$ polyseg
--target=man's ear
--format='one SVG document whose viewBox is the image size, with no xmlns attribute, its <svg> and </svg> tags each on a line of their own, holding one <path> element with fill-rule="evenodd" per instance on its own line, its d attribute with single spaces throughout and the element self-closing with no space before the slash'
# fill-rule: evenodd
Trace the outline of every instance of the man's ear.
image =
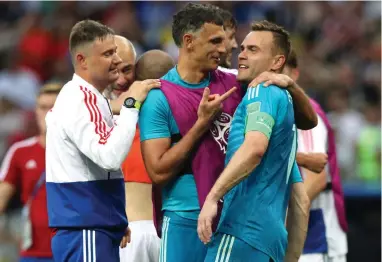
<svg viewBox="0 0 382 262">
<path fill-rule="evenodd" d="M 277 55 L 274 59 L 273 66 L 272 64 L 271 70 L 276 72 L 281 69 L 284 64 L 285 64 L 286 60 L 284 55 Z"/>
<path fill-rule="evenodd" d="M 183 39 L 183 46 L 187 48 L 188 49 L 193 49 L 194 40 L 194 36 L 192 34 L 188 33 L 186 34 L 184 34 L 182 41 Z"/>
<path fill-rule="evenodd" d="M 86 69 L 87 67 L 87 60 L 85 54 L 81 53 L 82 52 L 77 52 L 75 55 L 75 61 L 76 65 L 80 66 L 82 68 Z"/>
</svg>

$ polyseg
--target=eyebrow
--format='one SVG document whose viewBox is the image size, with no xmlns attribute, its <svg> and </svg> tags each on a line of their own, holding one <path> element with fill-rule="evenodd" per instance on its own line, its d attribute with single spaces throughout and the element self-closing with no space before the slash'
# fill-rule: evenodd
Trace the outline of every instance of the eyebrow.
<svg viewBox="0 0 382 262">
<path fill-rule="evenodd" d="M 104 54 L 111 51 L 115 51 L 116 53 L 117 47 L 116 45 L 115 47 L 111 48 L 108 49 L 103 52 L 103 54 Z"/>
<path fill-rule="evenodd" d="M 255 45 L 246 45 L 246 46 L 242 44 L 240 47 L 242 48 L 240 49 L 246 49 L 244 48 L 250 49 L 255 48 L 260 49 L 259 46 Z"/>
</svg>

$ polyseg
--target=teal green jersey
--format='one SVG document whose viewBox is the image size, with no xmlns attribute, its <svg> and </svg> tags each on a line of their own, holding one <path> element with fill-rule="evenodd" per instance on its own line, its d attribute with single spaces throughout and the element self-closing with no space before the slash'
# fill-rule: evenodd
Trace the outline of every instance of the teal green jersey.
<svg viewBox="0 0 382 262">
<path fill-rule="evenodd" d="M 297 142 L 292 98 L 288 92 L 275 86 L 265 87 L 261 84 L 254 88 L 249 88 L 235 112 L 229 136 L 226 159 L 226 165 L 243 143 L 247 132 L 262 132 L 269 140 L 268 147 L 259 165 L 252 171 L 248 177 L 227 193 L 224 199 L 224 206 L 218 232 L 232 235 L 246 242 L 253 247 L 262 251 L 272 257 L 274 261 L 283 261 L 287 244 L 287 233 L 285 227 L 285 220 L 287 205 L 289 200 L 291 183 L 302 182 L 300 174 L 295 162 Z"/>
</svg>

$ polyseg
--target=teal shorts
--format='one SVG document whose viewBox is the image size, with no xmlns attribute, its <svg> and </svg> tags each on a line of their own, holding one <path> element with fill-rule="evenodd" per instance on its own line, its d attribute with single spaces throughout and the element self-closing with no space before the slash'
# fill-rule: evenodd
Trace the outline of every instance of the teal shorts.
<svg viewBox="0 0 382 262">
<path fill-rule="evenodd" d="M 206 254 L 205 262 L 246 262 L 250 261 L 261 262 L 272 262 L 273 260 L 266 254 L 254 248 L 242 240 L 238 239 L 231 235 L 219 233 L 213 237 L 211 242 L 208 246 L 207 256 Z"/>
<path fill-rule="evenodd" d="M 207 246 L 202 243 L 199 238 L 197 232 L 197 220 L 184 218 L 174 213 L 175 212 L 166 211 L 163 219 L 160 255 L 159 262 L 203 262 L 207 251 Z"/>
</svg>

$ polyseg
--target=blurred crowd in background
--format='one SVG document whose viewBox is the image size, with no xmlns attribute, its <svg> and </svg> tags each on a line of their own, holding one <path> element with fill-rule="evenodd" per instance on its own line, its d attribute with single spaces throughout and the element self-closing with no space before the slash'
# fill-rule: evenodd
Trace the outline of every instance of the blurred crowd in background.
<svg viewBox="0 0 382 262">
<path fill-rule="evenodd" d="M 300 71 L 299 83 L 309 95 L 318 100 L 328 114 L 336 133 L 338 156 L 343 181 L 352 183 L 380 185 L 381 171 L 381 2 L 342 2 L 336 1 L 322 2 L 240 2 L 211 2 L 232 12 L 238 21 L 237 40 L 239 44 L 248 32 L 252 21 L 266 19 L 284 26 L 292 34 L 292 43 L 298 55 Z M 136 48 L 138 55 L 149 49 L 161 49 L 168 52 L 176 59 L 177 49 L 172 39 L 171 30 L 172 14 L 187 2 L 113 2 L 107 1 L 85 2 L 72 1 L 64 2 L 51 2 L 45 1 L 23 2 L 5 1 L 0 4 L 0 161 L 12 143 L 36 134 L 37 130 L 33 113 L 36 94 L 43 83 L 50 81 L 60 81 L 65 82 L 72 78 L 73 71 L 68 50 L 68 39 L 71 28 L 77 21 L 87 18 L 98 20 L 113 28 L 117 34 L 124 36 L 131 40 Z M 237 64 L 238 49 L 234 55 L 234 68 Z"/>
</svg>

